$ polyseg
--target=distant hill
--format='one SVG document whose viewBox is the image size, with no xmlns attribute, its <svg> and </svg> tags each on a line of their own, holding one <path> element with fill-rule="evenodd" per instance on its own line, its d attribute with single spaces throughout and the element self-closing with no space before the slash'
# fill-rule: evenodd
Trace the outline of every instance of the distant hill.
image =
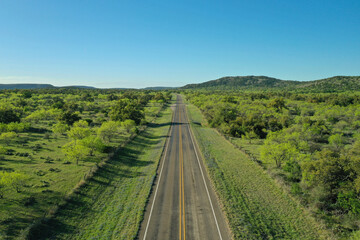
<svg viewBox="0 0 360 240">
<path fill-rule="evenodd" d="M 95 87 L 87 86 L 73 85 L 75 86 L 68 86 L 56 87 L 59 88 L 73 88 L 88 89 L 97 89 Z"/>
<path fill-rule="evenodd" d="M 57 87 L 50 84 L 0 84 L 0 90 L 3 89 L 11 89 L 9 90 L 18 89 L 35 89 L 54 88 L 73 88 L 90 89 L 95 89 L 94 87 L 86 86 L 67 86 Z"/>
<path fill-rule="evenodd" d="M 56 88 L 52 85 L 50 84 L 0 84 L 0 89 L 32 89 L 49 88 Z"/>
<path fill-rule="evenodd" d="M 237 76 L 235 77 L 226 77 L 197 84 L 189 84 L 181 88 L 184 89 L 206 89 L 229 90 L 233 89 L 254 90 L 263 90 L 267 89 L 274 90 L 290 90 L 312 92 L 328 92 L 351 91 L 360 91 L 360 76 L 337 76 L 329 78 L 319 80 L 311 81 L 296 81 L 282 80 L 274 78 L 263 76 Z"/>
<path fill-rule="evenodd" d="M 169 87 L 158 86 L 154 87 L 150 87 L 142 88 L 145 90 L 164 90 L 173 89 L 176 87 Z"/>
<path fill-rule="evenodd" d="M 360 91 L 360 76 L 337 76 L 329 78 L 311 81 L 303 81 L 285 80 L 264 76 L 229 76 L 197 84 L 189 84 L 182 87 L 179 89 L 200 89 L 223 90 L 231 90 L 235 89 L 246 90 L 284 90 L 304 92 L 332 92 L 355 91 Z M 92 89 L 96 89 L 95 87 L 74 85 L 75 86 L 65 86 L 59 87 L 48 84 L 0 84 L 0 89 L 30 89 L 53 88 L 69 88 Z M 155 87 L 150 87 L 142 88 L 145 90 L 157 90 L 176 89 L 178 88 L 170 87 L 157 86 Z M 112 89 L 118 89 L 125 90 L 128 88 L 109 88 Z"/>
<path fill-rule="evenodd" d="M 213 80 L 198 84 L 190 84 L 182 87 L 186 89 L 201 88 L 226 89 L 242 88 L 246 89 L 259 88 L 285 88 L 291 86 L 295 86 L 300 83 L 296 81 L 286 81 L 274 78 L 263 76 L 236 76 L 234 77 L 224 77 L 219 79 Z"/>
</svg>

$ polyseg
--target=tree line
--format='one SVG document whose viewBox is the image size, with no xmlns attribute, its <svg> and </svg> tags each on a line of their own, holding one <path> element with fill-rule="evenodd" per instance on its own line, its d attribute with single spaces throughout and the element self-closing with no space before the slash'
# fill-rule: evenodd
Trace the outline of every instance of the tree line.
<svg viewBox="0 0 360 240">
<path fill-rule="evenodd" d="M 78 164 L 82 161 L 95 156 L 96 153 L 111 151 L 110 146 L 114 138 L 123 136 L 124 140 L 129 136 L 137 134 L 140 128 L 147 124 L 147 120 L 152 113 L 144 110 L 150 101 L 159 104 L 167 104 L 171 98 L 171 92 L 123 90 L 90 90 L 68 89 L 41 89 L 37 90 L 0 90 L 0 162 L 5 161 L 14 154 L 31 159 L 35 158 L 37 150 L 43 147 L 38 144 L 34 147 L 33 151 L 24 153 L 17 152 L 28 140 L 20 140 L 33 133 L 44 133 L 44 140 L 51 134 L 56 139 L 68 139 L 67 143 L 62 146 L 60 150 L 64 155 L 63 163 L 73 163 Z M 3 169 L 0 173 L 0 198 L 6 197 L 6 192 L 12 189 L 17 192 L 21 192 L 26 183 L 32 176 L 24 173 L 19 169 Z"/>
</svg>

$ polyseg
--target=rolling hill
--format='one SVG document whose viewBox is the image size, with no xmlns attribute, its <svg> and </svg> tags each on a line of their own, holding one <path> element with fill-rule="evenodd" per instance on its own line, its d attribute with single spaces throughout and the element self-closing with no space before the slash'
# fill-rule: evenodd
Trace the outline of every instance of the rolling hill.
<svg viewBox="0 0 360 240">
<path fill-rule="evenodd" d="M 235 89 L 252 90 L 263 90 L 267 89 L 274 90 L 288 90 L 312 92 L 328 92 L 351 91 L 360 91 L 360 76 L 337 76 L 329 78 L 319 80 L 311 81 L 296 81 L 282 80 L 265 76 L 236 76 L 234 77 L 225 77 L 197 84 L 189 84 L 181 88 L 184 89 L 196 89 L 229 90 Z"/>
<path fill-rule="evenodd" d="M 179 88 L 180 89 L 198 89 L 221 90 L 283 90 L 303 92 L 332 92 L 355 91 L 360 91 L 360 76 L 336 76 L 324 79 L 308 81 L 283 80 L 265 76 L 228 76 L 217 79 L 196 84 L 189 84 Z M 96 89 L 95 87 L 87 86 L 62 86 L 60 87 L 49 84 L 0 84 L 0 89 L 30 89 L 53 88 L 71 88 L 92 89 Z M 179 89 L 172 87 L 148 87 L 143 90 L 156 90 Z M 128 89 L 126 88 L 110 88 L 113 89 Z"/>
<path fill-rule="evenodd" d="M 243 88 L 247 88 L 245 89 L 252 88 L 281 88 L 298 85 L 300 83 L 296 81 L 286 81 L 278 79 L 265 76 L 237 76 L 233 77 L 224 77 L 219 79 L 213 80 L 198 84 L 190 84 L 182 87 L 186 89 L 203 88 L 215 88 L 213 89 L 219 88 L 224 89 Z"/>
<path fill-rule="evenodd" d="M 165 90 L 174 89 L 177 87 L 168 87 L 160 86 L 156 86 L 154 87 L 147 87 L 142 89 L 147 90 Z"/>
</svg>

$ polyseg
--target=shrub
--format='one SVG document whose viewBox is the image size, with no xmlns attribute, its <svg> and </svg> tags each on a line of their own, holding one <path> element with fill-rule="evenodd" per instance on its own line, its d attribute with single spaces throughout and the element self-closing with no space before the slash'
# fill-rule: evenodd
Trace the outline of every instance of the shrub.
<svg viewBox="0 0 360 240">
<path fill-rule="evenodd" d="M 2 140 L 8 145 L 10 141 L 11 141 L 17 137 L 17 134 L 14 132 L 5 132 L 7 133 L 2 133 L 0 136 L 0 140 Z"/>
<path fill-rule="evenodd" d="M 20 117 L 18 116 L 14 110 L 14 109 L 4 107 L 0 107 L 0 123 L 5 123 L 18 122 L 20 121 Z"/>
</svg>

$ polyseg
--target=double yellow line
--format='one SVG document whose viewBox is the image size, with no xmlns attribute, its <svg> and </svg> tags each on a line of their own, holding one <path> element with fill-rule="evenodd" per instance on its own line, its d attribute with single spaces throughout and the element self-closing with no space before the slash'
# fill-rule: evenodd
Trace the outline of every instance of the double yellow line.
<svg viewBox="0 0 360 240">
<path fill-rule="evenodd" d="M 183 156 L 182 135 L 180 117 L 180 106 L 178 107 L 179 111 L 179 139 L 179 214 L 179 238 L 180 240 L 184 239 L 185 240 L 186 239 L 185 230 L 185 213 L 184 192 L 184 171 Z M 183 237 L 182 239 L 182 235 L 183 233 Z"/>
</svg>

